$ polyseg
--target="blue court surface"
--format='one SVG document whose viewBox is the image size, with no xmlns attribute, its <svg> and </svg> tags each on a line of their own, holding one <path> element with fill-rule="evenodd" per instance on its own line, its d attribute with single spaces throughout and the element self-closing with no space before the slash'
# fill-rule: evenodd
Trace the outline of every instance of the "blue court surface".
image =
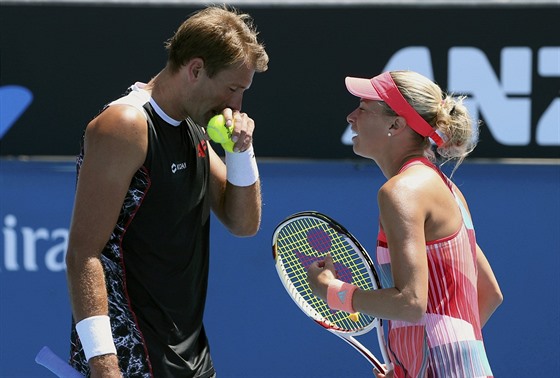
<svg viewBox="0 0 560 378">
<path fill-rule="evenodd" d="M 213 219 L 211 253 L 211 275 L 205 322 L 219 378 L 279 377 L 373 377 L 369 363 L 343 341 L 323 330 L 301 312 L 286 293 L 276 274 L 271 247 L 271 235 L 277 223 L 292 213 L 304 210 L 316 210 L 326 213 L 347 227 L 370 252 L 374 251 L 377 222 L 376 191 L 385 180 L 377 166 L 364 160 L 348 161 L 264 161 L 260 165 L 263 193 L 263 218 L 260 232 L 254 238 L 235 238 Z M 504 302 L 483 330 L 490 362 L 496 377 L 553 377 L 560 371 L 559 352 L 560 336 L 560 166 L 557 161 L 552 164 L 500 164 L 465 162 L 456 173 L 454 179 L 469 201 L 479 242 L 491 263 L 504 293 Z M 46 344 L 64 359 L 69 349 L 70 314 L 64 269 L 64 257 L 75 184 L 74 162 L 68 160 L 30 161 L 2 159 L 0 163 L 0 211 L 2 231 L 0 263 L 0 377 L 49 377 L 54 375 L 34 363 L 34 356 Z M 357 338 L 377 353 L 376 339 L 372 333 Z"/>
</svg>

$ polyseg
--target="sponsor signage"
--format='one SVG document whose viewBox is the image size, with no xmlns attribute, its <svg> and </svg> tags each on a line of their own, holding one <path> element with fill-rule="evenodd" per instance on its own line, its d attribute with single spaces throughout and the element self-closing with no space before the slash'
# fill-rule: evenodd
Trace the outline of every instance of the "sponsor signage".
<svg viewBox="0 0 560 378">
<path fill-rule="evenodd" d="M 466 103 L 474 117 L 482 120 L 480 142 L 472 157 L 487 158 L 560 158 L 560 35 L 556 30 L 560 9 L 555 5 L 515 6 L 434 6 L 426 7 L 362 6 L 283 7 L 244 7 L 254 18 L 270 56 L 269 72 L 255 75 L 251 89 L 245 93 L 243 110 L 256 120 L 255 149 L 260 157 L 281 158 L 342 159 L 354 158 L 346 117 L 357 105 L 358 100 L 347 92 L 344 85 L 345 76 L 371 77 L 385 70 L 409 69 L 417 71 L 436 81 L 447 91 L 466 96 Z M 104 104 L 118 97 L 134 81 L 147 81 L 164 66 L 166 58 L 163 43 L 196 6 L 33 6 L 20 4 L 2 6 L 3 20 L 1 24 L 2 74 L 0 80 L 0 155 L 76 155 L 84 126 Z"/>
</svg>

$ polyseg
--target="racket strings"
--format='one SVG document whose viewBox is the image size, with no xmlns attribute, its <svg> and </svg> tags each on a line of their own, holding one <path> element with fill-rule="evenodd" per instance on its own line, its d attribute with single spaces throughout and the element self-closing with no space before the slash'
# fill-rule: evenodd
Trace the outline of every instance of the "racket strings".
<svg viewBox="0 0 560 378">
<path fill-rule="evenodd" d="M 325 222 L 312 218 L 299 218 L 287 224 L 279 233 L 276 241 L 278 257 L 282 260 L 285 273 L 294 288 L 305 302 L 311 306 L 329 325 L 344 331 L 355 331 L 365 328 L 374 321 L 372 317 L 362 314 L 357 319 L 351 320 L 347 312 L 330 310 L 326 302 L 315 296 L 312 292 L 307 281 L 307 268 L 316 261 L 324 259 L 328 252 L 332 255 L 338 278 L 366 290 L 373 288 L 369 271 L 362 259 L 358 254 L 355 247 L 347 237 L 340 234 Z"/>
</svg>

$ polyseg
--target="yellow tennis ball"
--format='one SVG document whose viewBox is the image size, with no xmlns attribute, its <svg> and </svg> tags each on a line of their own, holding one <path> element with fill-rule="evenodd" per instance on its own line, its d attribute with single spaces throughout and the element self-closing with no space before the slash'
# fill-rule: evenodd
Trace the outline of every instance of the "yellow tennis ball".
<svg viewBox="0 0 560 378">
<path fill-rule="evenodd" d="M 230 152 L 234 152 L 233 147 L 234 149 L 234 142 L 230 139 L 227 140 L 227 141 L 221 144 L 222 148 L 226 151 Z"/>
<path fill-rule="evenodd" d="M 358 322 L 359 320 L 359 312 L 355 312 L 357 313 L 352 313 L 348 316 L 350 320 L 354 322 Z"/>
<path fill-rule="evenodd" d="M 233 152 L 233 146 L 234 144 L 231 138 L 232 131 L 234 126 L 226 127 L 226 123 L 224 115 L 219 114 L 211 118 L 207 126 L 206 130 L 211 140 L 222 145 L 222 146 L 226 151 Z"/>
<path fill-rule="evenodd" d="M 207 132 L 211 140 L 217 143 L 223 143 L 227 141 L 230 137 L 231 133 L 228 129 L 225 124 L 225 117 L 220 114 L 211 118 L 208 124 L 207 128 Z"/>
</svg>

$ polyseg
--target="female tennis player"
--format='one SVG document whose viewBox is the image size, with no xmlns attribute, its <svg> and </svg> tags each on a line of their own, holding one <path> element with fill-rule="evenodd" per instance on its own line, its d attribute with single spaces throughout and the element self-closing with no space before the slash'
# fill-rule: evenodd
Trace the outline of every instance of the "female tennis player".
<svg viewBox="0 0 560 378">
<path fill-rule="evenodd" d="M 308 279 L 314 294 L 327 301 L 331 308 L 363 313 L 389 320 L 388 341 L 389 356 L 395 369 L 386 376 L 404 377 L 493 377 L 484 346 L 481 329 L 504 298 L 488 261 L 477 244 L 468 206 L 462 193 L 436 165 L 436 159 L 456 160 L 454 171 L 475 146 L 478 138 L 478 126 L 473 123 L 461 98 L 443 94 L 439 86 L 418 73 L 407 71 L 391 71 L 369 79 L 348 77 L 345 82 L 349 92 L 360 99 L 359 105 L 347 118 L 354 132 L 353 149 L 356 154 L 374 160 L 387 179 L 378 192 L 380 220 L 377 244 L 377 260 L 383 288 L 379 290 L 361 290 L 337 279 L 331 256 L 310 265 Z M 376 371 L 377 378 L 385 376 Z"/>
</svg>

